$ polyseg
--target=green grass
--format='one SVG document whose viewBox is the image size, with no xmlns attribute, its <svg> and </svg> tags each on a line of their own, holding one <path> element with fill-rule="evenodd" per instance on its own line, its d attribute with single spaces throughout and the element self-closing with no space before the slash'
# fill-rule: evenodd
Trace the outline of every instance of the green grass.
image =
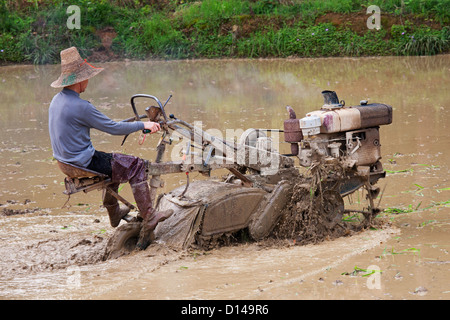
<svg viewBox="0 0 450 320">
<path fill-rule="evenodd" d="M 117 34 L 111 48 L 117 56 L 138 59 L 158 58 L 165 59 L 242 57 L 258 58 L 263 57 L 306 57 L 339 56 L 397 55 L 431 55 L 449 52 L 450 46 L 449 8 L 450 0 L 376 0 L 372 1 L 352 0 L 295 0 L 291 1 L 271 0 L 258 1 L 240 0 L 214 0 L 192 1 L 168 0 L 158 1 L 149 6 L 147 1 L 134 0 L 100 1 L 76 0 L 71 1 L 55 0 L 12 1 L 2 0 L 0 4 L 0 62 L 30 62 L 36 64 L 59 63 L 59 51 L 70 46 L 77 46 L 84 57 L 101 48 L 101 40 L 97 34 L 99 30 L 111 25 Z M 328 12 L 343 14 L 362 12 L 370 5 L 378 5 L 384 14 L 403 17 L 403 23 L 379 30 L 368 30 L 359 35 L 349 27 L 339 26 L 328 23 L 316 24 L 315 19 Z M 81 30 L 69 30 L 66 26 L 68 15 L 65 11 L 69 5 L 79 5 L 81 13 Z M 416 23 L 414 19 L 426 22 L 439 23 L 440 29 Z"/>
</svg>

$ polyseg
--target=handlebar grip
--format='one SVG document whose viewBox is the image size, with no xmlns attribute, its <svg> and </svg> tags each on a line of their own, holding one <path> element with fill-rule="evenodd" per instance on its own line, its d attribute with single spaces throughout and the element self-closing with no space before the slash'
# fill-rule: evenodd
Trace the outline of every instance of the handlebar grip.
<svg viewBox="0 0 450 320">
<path fill-rule="evenodd" d="M 141 131 L 145 134 L 150 133 L 151 133 L 151 130 L 147 129 L 145 129 Z"/>
</svg>

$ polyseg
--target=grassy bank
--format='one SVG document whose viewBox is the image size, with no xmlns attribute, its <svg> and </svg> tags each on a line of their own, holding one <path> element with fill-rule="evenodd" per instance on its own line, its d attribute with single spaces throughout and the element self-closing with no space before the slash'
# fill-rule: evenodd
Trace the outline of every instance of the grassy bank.
<svg viewBox="0 0 450 320">
<path fill-rule="evenodd" d="M 392 55 L 430 55 L 450 52 L 449 0 L 374 0 L 370 1 L 354 0 L 265 0 L 261 1 L 243 0 L 214 0 L 192 1 L 166 0 L 162 1 L 150 0 L 93 1 L 81 0 L 26 0 L 18 1 L 0 0 L 0 62 L 29 62 L 38 64 L 59 62 L 59 51 L 70 46 L 77 46 L 83 55 L 94 60 L 109 60 L 125 58 L 136 59 L 156 58 L 161 59 L 242 57 L 292 57 Z M 371 14 L 365 13 L 368 5 L 377 5 L 381 10 L 381 30 L 369 29 L 366 23 Z M 77 5 L 80 9 L 80 29 L 69 29 L 66 23 L 72 12 L 65 12 L 70 5 Z"/>
</svg>

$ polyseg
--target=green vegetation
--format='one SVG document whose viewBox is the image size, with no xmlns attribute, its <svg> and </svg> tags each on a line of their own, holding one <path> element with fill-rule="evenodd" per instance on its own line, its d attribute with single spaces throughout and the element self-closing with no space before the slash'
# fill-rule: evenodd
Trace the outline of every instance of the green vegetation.
<svg viewBox="0 0 450 320">
<path fill-rule="evenodd" d="M 350 275 L 355 276 L 360 275 L 363 277 L 367 277 L 372 275 L 376 273 L 380 273 L 381 275 L 382 271 L 381 270 L 371 269 L 364 269 L 357 266 L 355 266 L 353 271 L 351 273 L 347 272 L 344 272 L 340 274 L 343 275 Z"/>
<path fill-rule="evenodd" d="M 420 257 L 420 249 L 414 248 L 409 248 L 398 251 L 395 251 L 393 246 L 389 252 L 386 248 L 383 251 L 382 256 L 385 256 L 389 254 L 391 255 L 408 254 L 412 253 L 414 255 L 418 254 Z"/>
<path fill-rule="evenodd" d="M 59 62 L 59 51 L 70 46 L 76 46 L 84 57 L 96 53 L 95 59 L 150 59 L 218 58 L 229 57 L 236 58 L 350 56 L 385 55 L 430 55 L 449 52 L 450 46 L 449 8 L 450 0 L 367 0 L 290 0 L 223 0 L 184 1 L 176 0 L 118 0 L 114 1 L 62 0 L 32 0 L 22 1 L 0 0 L 0 62 L 29 62 L 38 64 Z M 378 5 L 381 10 L 381 30 L 368 29 L 366 23 L 371 15 L 366 13 L 368 5 Z M 71 14 L 66 12 L 69 5 L 77 5 L 80 9 L 80 29 L 69 29 L 65 23 Z M 112 42 L 106 44 L 104 31 L 108 28 Z"/>
<path fill-rule="evenodd" d="M 384 209 L 382 213 L 389 215 L 406 214 L 410 213 L 423 212 L 427 211 L 431 209 L 435 209 L 439 210 L 440 208 L 449 207 L 450 205 L 450 200 L 446 201 L 438 202 L 433 202 L 429 205 L 428 206 L 421 209 L 418 208 L 421 206 L 422 202 L 420 202 L 417 206 L 413 207 L 412 203 L 407 208 L 389 207 Z M 427 224 L 428 223 L 423 223 L 422 226 Z"/>
</svg>

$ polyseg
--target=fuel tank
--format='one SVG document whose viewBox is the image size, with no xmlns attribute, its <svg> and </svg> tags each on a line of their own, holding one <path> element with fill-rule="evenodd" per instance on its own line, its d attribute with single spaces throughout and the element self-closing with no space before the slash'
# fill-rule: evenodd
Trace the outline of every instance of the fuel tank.
<svg viewBox="0 0 450 320">
<path fill-rule="evenodd" d="M 368 104 L 330 109 L 322 109 L 308 113 L 305 118 L 300 120 L 308 119 L 310 117 L 316 117 L 320 118 L 320 133 L 334 133 L 360 129 L 385 125 L 392 123 L 392 107 L 386 104 L 375 103 L 371 104 Z"/>
</svg>

